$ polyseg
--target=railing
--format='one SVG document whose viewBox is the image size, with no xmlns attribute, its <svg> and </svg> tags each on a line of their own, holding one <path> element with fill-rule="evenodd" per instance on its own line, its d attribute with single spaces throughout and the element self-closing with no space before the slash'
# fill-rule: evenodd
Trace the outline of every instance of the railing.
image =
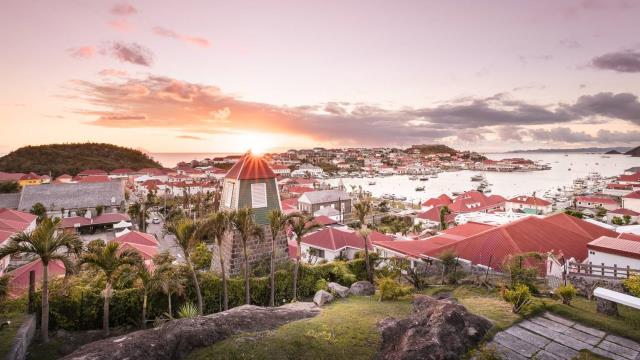
<svg viewBox="0 0 640 360">
<path fill-rule="evenodd" d="M 603 263 L 600 265 L 589 263 L 578 263 L 570 262 L 567 267 L 567 274 L 574 275 L 615 279 L 626 279 L 633 275 L 640 274 L 640 269 L 632 269 L 628 265 L 623 267 L 616 264 L 612 266 L 607 266 Z"/>
</svg>

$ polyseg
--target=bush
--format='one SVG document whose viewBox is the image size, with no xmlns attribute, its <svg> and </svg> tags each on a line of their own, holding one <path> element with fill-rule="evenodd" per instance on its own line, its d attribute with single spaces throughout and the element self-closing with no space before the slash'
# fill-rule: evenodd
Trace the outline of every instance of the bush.
<svg viewBox="0 0 640 360">
<path fill-rule="evenodd" d="M 326 291 L 328 287 L 328 282 L 324 279 L 319 279 L 316 283 L 315 291 L 325 290 Z"/>
<path fill-rule="evenodd" d="M 638 297 L 640 297 L 640 275 L 633 275 L 624 281 L 624 285 L 628 292 L 632 295 Z"/>
<path fill-rule="evenodd" d="M 198 310 L 196 306 L 191 302 L 186 302 L 180 306 L 178 313 L 178 317 L 181 318 L 193 318 L 197 316 L 198 316 Z"/>
<path fill-rule="evenodd" d="M 570 305 L 571 301 L 576 294 L 578 292 L 572 284 L 567 284 L 569 285 L 558 287 L 555 292 L 561 299 L 563 304 Z"/>
<path fill-rule="evenodd" d="M 378 279 L 377 283 L 379 288 L 379 301 L 390 300 L 394 300 L 407 295 L 411 293 L 411 287 L 405 286 L 400 285 L 394 278 L 390 277 L 385 277 Z"/>
<path fill-rule="evenodd" d="M 513 313 L 519 314 L 523 311 L 526 306 L 530 304 L 532 300 L 532 296 L 530 291 L 528 287 L 524 284 L 519 284 L 513 289 L 508 289 L 506 288 L 502 290 L 501 295 L 503 299 L 512 305 L 512 309 Z"/>
</svg>

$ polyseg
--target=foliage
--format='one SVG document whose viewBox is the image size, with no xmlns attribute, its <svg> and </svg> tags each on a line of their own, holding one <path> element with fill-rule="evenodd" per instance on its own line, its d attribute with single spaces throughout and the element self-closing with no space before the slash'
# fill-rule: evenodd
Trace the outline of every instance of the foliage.
<svg viewBox="0 0 640 360">
<path fill-rule="evenodd" d="M 406 235 L 412 228 L 412 223 L 410 218 L 406 217 L 401 217 L 393 215 L 384 215 L 380 220 L 380 224 L 377 225 L 377 230 L 383 233 L 400 233 Z"/>
<path fill-rule="evenodd" d="M 607 214 L 607 210 L 603 207 L 602 206 L 598 206 L 597 208 L 596 206 L 596 215 L 594 215 L 598 218 L 601 218 L 605 216 Z"/>
<path fill-rule="evenodd" d="M 519 314 L 523 311 L 526 306 L 530 304 L 532 300 L 532 296 L 530 291 L 528 287 L 524 284 L 519 284 L 513 289 L 503 288 L 501 295 L 504 300 L 511 304 L 513 313 Z"/>
<path fill-rule="evenodd" d="M 391 277 L 382 277 L 376 281 L 379 288 L 379 301 L 391 300 L 395 300 L 406 295 L 410 294 L 412 290 L 411 287 L 400 285 L 397 280 Z"/>
<path fill-rule="evenodd" d="M 325 290 L 325 292 L 328 288 L 328 282 L 324 279 L 318 279 L 320 280 L 316 281 L 315 289 L 316 291 Z"/>
<path fill-rule="evenodd" d="M 630 224 L 631 220 L 631 216 L 629 215 L 624 215 L 623 218 L 624 224 L 626 225 Z"/>
<path fill-rule="evenodd" d="M 206 244 L 202 243 L 198 243 L 195 247 L 191 256 L 191 260 L 195 269 L 198 270 L 208 270 L 210 267 L 213 255 L 211 251 L 208 249 Z"/>
<path fill-rule="evenodd" d="M 473 358 L 479 360 L 504 360 L 504 357 L 500 354 L 495 346 L 488 345 L 484 345 L 474 351 L 473 352 Z"/>
<path fill-rule="evenodd" d="M 576 288 L 571 284 L 567 284 L 569 285 L 564 285 L 557 288 L 555 292 L 561 299 L 563 304 L 570 305 L 571 302 L 577 293 L 577 292 Z"/>
<path fill-rule="evenodd" d="M 20 186 L 17 182 L 13 181 L 9 181 L 7 182 L 0 182 L 0 194 L 12 193 L 16 193 L 20 191 Z"/>
<path fill-rule="evenodd" d="M 507 258 L 502 268 L 507 271 L 510 277 L 510 287 L 514 288 L 518 285 L 523 284 L 527 286 L 532 293 L 537 293 L 538 291 L 535 285 L 535 281 L 538 275 L 538 268 L 536 265 L 543 260 L 543 254 L 534 252 L 512 255 Z"/>
<path fill-rule="evenodd" d="M 623 219 L 617 216 L 614 216 L 611 221 L 615 225 L 623 225 L 624 221 Z"/>
<path fill-rule="evenodd" d="M 640 275 L 634 275 L 626 279 L 625 278 L 624 285 L 625 287 L 633 296 L 640 297 Z"/>
<path fill-rule="evenodd" d="M 440 228 L 441 230 L 445 230 L 447 227 L 446 216 L 450 214 L 451 213 L 448 207 L 449 206 L 444 206 L 442 207 L 441 207 L 439 215 L 440 224 Z"/>
<path fill-rule="evenodd" d="M 568 209 L 566 211 L 565 209 L 565 214 L 576 217 L 580 219 L 582 219 L 584 218 L 584 214 L 581 212 L 576 210 L 576 211 Z"/>
<path fill-rule="evenodd" d="M 459 264 L 458 257 L 454 250 L 445 250 L 437 256 L 443 266 L 441 283 L 444 284 L 446 278 L 448 283 L 453 284 L 457 282 L 458 272 L 457 268 Z"/>
<path fill-rule="evenodd" d="M 181 318 L 193 318 L 198 316 L 198 310 L 196 306 L 191 302 L 187 302 L 183 304 L 179 307 L 178 313 L 178 317 Z"/>
<path fill-rule="evenodd" d="M 38 202 L 33 205 L 29 211 L 32 214 L 37 216 L 38 217 L 38 221 L 42 221 L 46 216 L 47 212 L 46 208 L 42 203 Z"/>
<path fill-rule="evenodd" d="M 51 173 L 53 177 L 65 174 L 75 175 L 84 169 L 100 169 L 110 171 L 119 168 L 131 168 L 135 169 L 146 168 L 161 168 L 160 164 L 141 151 L 103 143 L 69 143 L 22 147 L 0 158 L 0 171 L 46 174 Z"/>
<path fill-rule="evenodd" d="M 5 274 L 1 276 L 0 277 L 0 302 L 1 302 L 5 299 L 8 294 L 9 288 L 9 283 L 11 278 L 9 274 Z"/>
</svg>

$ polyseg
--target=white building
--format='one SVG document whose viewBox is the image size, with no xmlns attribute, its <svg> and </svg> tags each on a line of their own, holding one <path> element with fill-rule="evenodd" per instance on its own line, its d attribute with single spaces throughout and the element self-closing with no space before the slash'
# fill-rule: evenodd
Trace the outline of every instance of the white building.
<svg viewBox="0 0 640 360">
<path fill-rule="evenodd" d="M 629 194 L 623 197 L 622 198 L 622 206 L 624 209 L 628 209 L 636 212 L 640 212 L 640 191 L 636 191 L 634 192 Z"/>
<path fill-rule="evenodd" d="M 307 175 L 315 177 L 317 177 L 323 174 L 323 169 L 319 167 L 306 163 L 299 165 L 298 169 L 291 172 L 291 176 L 294 177 L 302 177 Z"/>
<path fill-rule="evenodd" d="M 505 203 L 505 211 L 510 212 L 519 212 L 537 214 L 547 214 L 552 212 L 552 203 L 550 202 L 533 196 L 521 195 L 508 200 Z"/>
<path fill-rule="evenodd" d="M 623 276 L 628 266 L 631 269 L 640 269 L 640 242 L 638 241 L 603 236 L 587 244 L 588 252 L 588 257 L 586 262 L 594 265 L 615 266 L 620 269 L 618 276 Z M 607 268 L 607 272 L 612 272 L 613 270 Z M 608 274 L 611 276 L 614 274 Z"/>
</svg>

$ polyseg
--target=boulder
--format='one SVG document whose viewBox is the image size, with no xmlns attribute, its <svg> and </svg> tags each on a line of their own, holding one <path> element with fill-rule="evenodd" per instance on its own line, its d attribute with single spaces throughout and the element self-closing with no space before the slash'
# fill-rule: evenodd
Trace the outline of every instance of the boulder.
<svg viewBox="0 0 640 360">
<path fill-rule="evenodd" d="M 329 292 L 322 290 L 318 290 L 314 296 L 313 301 L 316 305 L 321 306 L 322 306 L 327 303 L 332 302 L 334 299 L 333 294 L 332 296 Z"/>
<path fill-rule="evenodd" d="M 327 286 L 331 293 L 343 298 L 347 297 L 349 294 L 350 288 L 346 287 L 334 282 L 330 282 Z"/>
<path fill-rule="evenodd" d="M 349 290 L 350 294 L 360 296 L 370 296 L 375 294 L 375 286 L 371 283 L 368 281 L 359 281 L 352 284 Z"/>
<path fill-rule="evenodd" d="M 481 341 L 488 330 L 492 327 L 492 323 L 483 317 L 469 313 L 465 307 L 450 300 L 437 300 L 431 297 L 422 295 L 415 298 L 413 302 L 414 310 L 408 318 L 400 319 L 387 318 L 381 321 L 378 325 L 382 332 L 382 346 L 378 355 L 378 359 L 413 359 L 452 360 L 461 358 Z"/>
<path fill-rule="evenodd" d="M 100 360 L 133 359 L 158 360 L 181 359 L 197 348 L 211 345 L 239 333 L 264 331 L 276 328 L 288 322 L 313 317 L 321 312 L 313 303 L 305 302 L 299 302 L 273 308 L 268 308 L 249 305 L 244 305 L 219 313 L 191 318 L 172 320 L 157 328 L 143 330 L 90 343 L 81 347 L 63 358 L 69 360 Z"/>
</svg>

